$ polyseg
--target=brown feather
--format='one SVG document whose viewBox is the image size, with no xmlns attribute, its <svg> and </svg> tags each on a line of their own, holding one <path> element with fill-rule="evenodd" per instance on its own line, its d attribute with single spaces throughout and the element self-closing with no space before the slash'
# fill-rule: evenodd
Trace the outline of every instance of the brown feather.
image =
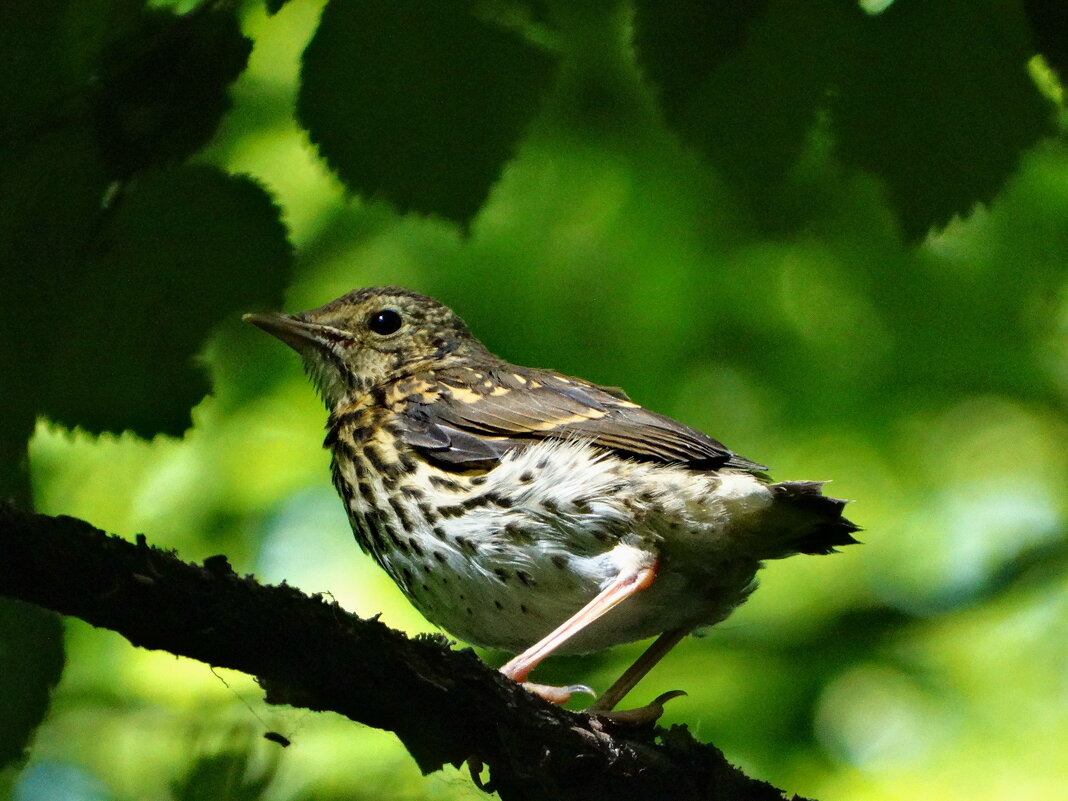
<svg viewBox="0 0 1068 801">
<path fill-rule="evenodd" d="M 492 385 L 487 393 L 481 385 L 476 392 L 459 376 L 442 371 L 435 376 L 442 390 L 431 403 L 410 402 L 399 412 L 406 425 L 405 441 L 438 462 L 461 470 L 499 459 L 508 451 L 540 439 L 584 440 L 628 458 L 683 464 L 699 469 L 733 468 L 756 472 L 767 468 L 736 455 L 716 440 L 688 426 L 633 404 L 618 388 L 606 388 L 547 370 L 535 370 L 508 365 L 479 374 Z"/>
</svg>

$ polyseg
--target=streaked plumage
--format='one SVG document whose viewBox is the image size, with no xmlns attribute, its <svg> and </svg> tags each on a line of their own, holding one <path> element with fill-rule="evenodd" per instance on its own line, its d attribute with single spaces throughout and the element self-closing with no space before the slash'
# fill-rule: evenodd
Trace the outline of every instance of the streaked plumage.
<svg viewBox="0 0 1068 801">
<path fill-rule="evenodd" d="M 854 525 L 840 516 L 844 501 L 822 496 L 820 482 L 770 483 L 763 466 L 742 458 L 702 432 L 638 406 L 620 390 L 542 370 L 512 366 L 489 353 L 450 310 L 430 298 L 395 287 L 360 289 L 323 307 L 297 316 L 253 316 L 251 320 L 299 350 L 331 413 L 326 443 L 333 451 L 333 480 L 344 500 L 357 539 L 428 619 L 463 640 L 518 652 L 531 647 L 596 598 L 610 596 L 607 608 L 578 617 L 567 631 L 504 668 L 521 681 L 545 653 L 589 651 L 666 632 L 684 632 L 720 621 L 748 596 L 761 561 L 799 553 L 825 553 L 853 541 Z"/>
</svg>

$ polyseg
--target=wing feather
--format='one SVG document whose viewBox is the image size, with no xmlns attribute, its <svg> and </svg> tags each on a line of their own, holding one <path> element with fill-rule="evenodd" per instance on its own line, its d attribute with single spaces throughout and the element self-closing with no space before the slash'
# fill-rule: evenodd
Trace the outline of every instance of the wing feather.
<svg viewBox="0 0 1068 801">
<path fill-rule="evenodd" d="M 508 451 L 541 440 L 584 440 L 628 458 L 688 465 L 696 469 L 734 468 L 759 472 L 767 468 L 736 455 L 717 440 L 679 422 L 636 405 L 617 388 L 605 388 L 553 372 L 509 367 L 490 372 L 479 384 L 479 391 L 468 389 L 457 377 L 440 376 L 441 391 L 429 402 L 411 402 L 398 412 L 404 424 L 403 440 L 437 462 L 457 470 L 490 466 Z"/>
</svg>

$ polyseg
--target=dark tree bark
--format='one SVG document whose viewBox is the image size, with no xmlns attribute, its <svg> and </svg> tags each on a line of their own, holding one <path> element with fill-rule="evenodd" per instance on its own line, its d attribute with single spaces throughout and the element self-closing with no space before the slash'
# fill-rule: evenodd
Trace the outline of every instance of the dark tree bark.
<svg viewBox="0 0 1068 801">
<path fill-rule="evenodd" d="M 254 675 L 265 689 L 269 702 L 337 712 L 364 724 L 396 733 L 425 774 L 448 764 L 484 764 L 501 799 L 730 799 L 734 801 L 781 801 L 783 794 L 769 784 L 751 779 L 729 764 L 717 748 L 696 742 L 685 728 L 634 727 L 563 710 L 542 701 L 482 663 L 471 650 L 451 651 L 440 636 L 410 639 L 375 620 L 362 620 L 319 596 L 309 597 L 290 586 L 261 586 L 252 576 L 236 576 L 224 556 L 210 558 L 202 565 L 187 563 L 137 537 L 136 544 L 111 536 L 76 518 L 26 514 L 9 506 L 0 506 L 0 592 L 120 633 L 136 646 L 161 650 Z"/>
</svg>

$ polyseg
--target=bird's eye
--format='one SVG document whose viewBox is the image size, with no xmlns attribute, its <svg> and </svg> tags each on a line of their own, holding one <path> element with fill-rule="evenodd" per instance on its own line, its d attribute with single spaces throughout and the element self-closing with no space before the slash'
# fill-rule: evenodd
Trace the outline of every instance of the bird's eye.
<svg viewBox="0 0 1068 801">
<path fill-rule="evenodd" d="M 391 334 L 397 331 L 402 326 L 402 319 L 399 313 L 392 309 L 382 309 L 371 314 L 366 325 L 375 333 L 383 336 Z"/>
</svg>

